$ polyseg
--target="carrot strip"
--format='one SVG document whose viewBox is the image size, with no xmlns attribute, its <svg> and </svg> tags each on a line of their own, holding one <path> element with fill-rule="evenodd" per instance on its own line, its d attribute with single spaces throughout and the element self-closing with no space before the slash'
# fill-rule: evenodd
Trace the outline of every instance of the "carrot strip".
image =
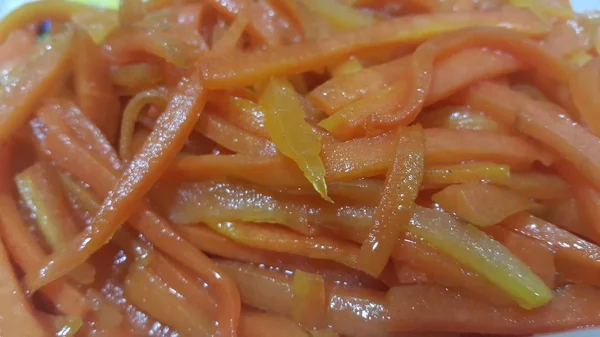
<svg viewBox="0 0 600 337">
<path fill-rule="evenodd" d="M 323 326 L 326 310 L 326 303 L 325 282 L 322 276 L 317 274 L 308 273 L 301 270 L 295 270 L 292 283 L 293 298 L 292 305 L 291 316 L 299 323 L 308 328 L 318 328 Z"/>
<path fill-rule="evenodd" d="M 16 201 L 13 197 L 10 189 L 12 177 L 9 176 L 8 165 L 1 165 L 0 170 L 0 214 L 0 235 L 12 258 L 23 271 L 28 272 L 36 269 L 41 266 L 46 255 L 42 248 L 36 240 L 23 221 Z M 49 299 L 59 311 L 74 317 L 83 317 L 90 308 L 83 294 L 76 288 L 62 278 L 47 285 L 40 290 L 43 296 Z M 10 145 L 0 148 L 0 163 L 11 163 Z"/>
<path fill-rule="evenodd" d="M 230 95 L 219 95 L 219 93 L 215 93 L 209 97 L 209 102 L 215 104 L 221 114 L 231 122 L 237 126 L 252 133 L 265 138 L 269 138 L 269 135 L 265 128 L 264 121 L 264 112 L 262 107 L 258 104 L 249 99 Z"/>
<path fill-rule="evenodd" d="M 493 132 L 493 131 L 500 132 L 504 131 L 503 127 L 488 117 L 483 112 L 475 111 L 469 107 L 448 106 L 430 111 L 423 112 L 416 121 L 426 128 L 441 128 L 458 129 L 479 130 Z"/>
<path fill-rule="evenodd" d="M 479 227 L 489 227 L 499 223 L 510 216 L 523 211 L 535 210 L 539 206 L 532 202 L 527 198 L 513 191 L 493 185 L 474 182 L 457 185 L 452 185 L 433 195 L 432 200 L 439 204 L 445 210 L 455 214 L 472 224 Z"/>
<path fill-rule="evenodd" d="M 2 306 L 0 306 L 0 315 L 2 319 L 0 322 L 0 331 L 7 336 L 21 336 L 42 337 L 47 336 L 44 328 L 41 324 L 35 317 L 33 309 L 25 296 L 15 275 L 5 247 L 0 240 L 0 275 L 0 284 L 2 284 L 0 295 L 2 298 Z"/>
<path fill-rule="evenodd" d="M 500 226 L 494 226 L 486 229 L 486 233 L 491 235 L 531 268 L 534 273 L 539 276 L 550 289 L 554 289 L 556 284 L 555 279 L 556 270 L 554 261 L 555 259 L 554 252 L 541 244 L 535 240 L 513 232 Z"/>
<path fill-rule="evenodd" d="M 288 81 L 278 78 L 272 78 L 267 85 L 260 98 L 259 102 L 264 108 L 266 129 L 278 150 L 283 154 L 295 161 L 306 177 L 323 199 L 333 202 L 327 195 L 327 186 L 325 180 L 325 168 L 319 154 L 321 150 L 321 137 L 313 131 L 310 125 L 304 120 L 305 114 L 293 88 Z"/>
<path fill-rule="evenodd" d="M 387 298 L 390 303 L 389 307 L 391 319 L 389 326 L 392 330 L 409 331 L 420 331 L 424 325 L 433 331 L 474 332 L 478 333 L 527 335 L 533 333 L 542 333 L 568 330 L 581 326 L 598 325 L 598 308 L 594 303 L 600 294 L 595 288 L 575 285 L 566 287 L 555 292 L 554 300 L 544 307 L 529 311 L 520 308 L 508 307 L 497 307 L 467 295 L 436 286 L 416 285 L 412 286 L 393 287 L 388 293 Z"/>
<path fill-rule="evenodd" d="M 278 337 L 282 336 L 293 337 L 308 337 L 307 332 L 304 330 L 295 322 L 282 316 L 261 312 L 255 312 L 244 310 L 240 317 L 240 324 L 238 328 L 239 336 L 242 337 Z"/>
<path fill-rule="evenodd" d="M 498 76 L 505 75 L 520 69 L 522 65 L 509 55 L 497 53 L 475 48 L 460 51 L 441 60 L 434 65 L 432 85 L 425 102 L 425 107 L 445 98 L 472 83 L 480 80 L 493 78 Z M 332 78 L 309 93 L 308 98 L 325 112 L 330 115 L 342 107 L 367 95 L 372 94 L 396 82 L 401 81 L 410 74 L 411 66 L 410 60 L 412 56 L 407 56 L 402 58 L 368 68 L 353 74 Z M 468 69 L 468 71 L 457 71 L 457 69 Z"/>
<path fill-rule="evenodd" d="M 392 163 L 387 174 L 382 195 L 376 210 L 372 227 L 360 250 L 357 263 L 357 268 L 371 275 L 378 276 L 388 262 L 389 258 L 401 232 L 405 231 L 410 220 L 423 176 L 424 158 L 424 141 L 423 130 L 418 127 L 399 131 L 396 153 Z"/>
<path fill-rule="evenodd" d="M 552 299 L 552 293 L 539 277 L 532 273 L 528 266 L 516 258 L 503 246 L 490 238 L 486 234 L 467 224 L 460 222 L 448 214 L 427 209 L 417 206 L 413 217 L 410 222 L 409 231 L 425 239 L 437 248 L 473 269 L 508 294 L 523 308 L 530 309 L 540 307 Z"/>
<path fill-rule="evenodd" d="M 272 251 L 293 254 L 318 259 L 322 259 L 335 261 L 350 267 L 355 267 L 358 253 L 358 247 L 354 244 L 330 237 L 323 236 L 311 237 L 306 237 L 276 225 L 260 224 L 262 225 L 238 222 L 225 222 L 227 223 L 209 224 L 209 226 L 222 235 L 226 236 L 234 241 L 250 247 Z"/>
<path fill-rule="evenodd" d="M 332 27 L 338 30 L 349 30 L 367 26 L 374 24 L 376 22 L 375 18 L 367 13 L 358 10 L 335 0 L 308 0 L 305 3 L 309 10 L 324 18 L 330 23 Z"/>
<path fill-rule="evenodd" d="M 536 172 L 511 172 L 510 176 L 504 181 L 493 182 L 499 185 L 507 187 L 529 198 L 532 198 L 540 200 L 561 199 L 569 196 L 571 192 L 571 188 L 566 182 L 556 175 Z"/>
<path fill-rule="evenodd" d="M 73 43 L 73 31 L 68 31 L 37 47 L 35 51 L 18 61 L 16 65 L 3 72 L 4 75 L 0 77 L 0 83 L 3 88 L 0 93 L 0 144 L 5 143 L 32 115 L 40 102 L 56 85 L 62 79 L 71 71 L 69 62 Z"/>
<path fill-rule="evenodd" d="M 239 41 L 243 34 L 245 29 L 249 22 L 248 17 L 242 13 L 237 15 L 235 19 L 228 29 L 224 34 L 214 45 L 212 49 L 213 52 L 219 52 L 217 53 L 228 52 L 234 50 Z"/>
<path fill-rule="evenodd" d="M 9 34 L 6 41 L 0 43 L 0 65 L 8 61 L 15 59 L 20 56 L 22 56 L 32 51 L 35 47 L 35 37 L 33 33 L 25 30 L 15 30 Z"/>
<path fill-rule="evenodd" d="M 522 213 L 509 218 L 503 222 L 503 226 L 511 230 L 531 238 L 537 240 L 556 252 L 556 267 L 558 272 L 569 281 L 598 285 L 598 281 L 600 273 L 600 247 L 585 240 L 552 224 L 530 215 Z"/>
<path fill-rule="evenodd" d="M 347 57 L 363 49 L 392 45 L 417 43 L 442 33 L 475 26 L 496 26 L 505 27 L 525 34 L 536 35 L 544 32 L 543 24 L 530 13 L 517 10 L 505 10 L 464 14 L 462 13 L 424 15 L 420 16 L 397 18 L 345 33 L 335 34 L 330 38 L 252 53 L 235 53 L 224 59 L 213 56 L 204 57 L 199 60 L 206 86 L 211 89 L 220 89 L 254 84 L 275 75 L 294 74 L 324 67 L 336 60 Z"/>
<path fill-rule="evenodd" d="M 80 30 L 75 30 L 73 41 L 74 55 L 74 86 L 77 97 L 77 101 L 78 105 L 86 116 L 103 131 L 107 138 L 113 143 L 116 141 L 118 130 L 120 108 L 120 104 L 114 88 L 111 83 L 109 76 L 109 68 L 108 61 L 106 57 L 87 32 Z"/>
<path fill-rule="evenodd" d="M 595 94 L 600 88 L 600 58 L 596 57 L 579 69 L 571 79 L 570 87 L 570 91 L 573 98 L 574 102 L 577 107 L 582 120 L 587 126 L 592 134 L 600 138 L 600 119 L 597 115 L 595 107 L 599 106 L 600 102 Z"/>
<path fill-rule="evenodd" d="M 421 186 L 422 189 L 427 188 L 437 188 L 446 185 L 467 183 L 476 182 L 484 182 L 498 184 L 503 184 L 508 182 L 514 174 L 510 172 L 510 167 L 506 165 L 475 163 L 473 164 L 451 165 L 446 165 L 432 166 L 425 169 Z"/>
<path fill-rule="evenodd" d="M 515 126 L 521 132 L 543 143 L 554 150 L 578 168 L 590 181 L 595 187 L 600 188 L 600 157 L 596 155 L 600 150 L 600 143 L 597 138 L 580 126 L 573 123 L 569 120 L 561 117 L 562 109 L 556 108 L 556 114 L 544 105 L 508 88 L 490 83 L 483 83 L 470 90 L 470 101 L 473 106 L 484 111 L 503 124 Z"/>
<path fill-rule="evenodd" d="M 156 180 L 181 147 L 197 121 L 205 101 L 203 88 L 193 79 L 184 79 L 174 95 L 165 112 L 158 120 L 156 126 L 140 153 L 135 156 L 124 171 L 117 185 L 113 188 L 97 214 L 91 224 L 91 229 L 81 234 L 68 245 L 53 253 L 48 262 L 52 261 L 42 273 L 29 273 L 26 277 L 27 289 L 34 290 L 63 274 L 84 261 L 105 243 L 131 214 L 142 197 L 151 187 L 152 182 Z M 44 107 L 49 110 L 53 107 Z"/>
<path fill-rule="evenodd" d="M 243 154 L 265 156 L 276 155 L 278 152 L 275 144 L 269 140 L 260 137 L 242 129 L 216 114 L 212 113 L 204 113 L 201 117 L 198 124 L 196 125 L 195 130 L 216 143 L 234 152 Z"/>
<path fill-rule="evenodd" d="M 92 187 L 98 194 L 107 195 L 118 182 L 117 172 L 121 169 L 121 164 L 113 150 L 109 146 L 107 152 L 103 152 L 107 143 L 98 130 L 89 130 L 94 127 L 83 115 L 75 115 L 66 121 L 74 122 L 70 127 L 81 136 L 80 132 L 87 131 L 89 136 L 84 138 L 87 142 L 86 148 L 90 150 L 84 150 L 62 125 L 61 117 L 53 115 L 53 110 L 49 110 L 44 114 L 39 115 L 40 120 L 35 123 L 37 138 L 40 142 L 40 146 L 51 156 L 55 159 L 60 159 L 58 163 L 64 169 L 80 179 L 93 182 Z M 222 309 L 219 313 L 218 322 L 225 322 L 219 326 L 226 332 L 232 331 L 237 323 L 237 316 L 239 312 L 238 294 L 231 281 L 217 270 L 212 261 L 179 236 L 174 231 L 166 221 L 148 209 L 141 202 L 140 209 L 129 219 L 129 223 L 152 243 L 175 260 L 183 264 L 213 287 L 216 296 Z M 91 149 L 95 154 L 88 153 Z"/>
<path fill-rule="evenodd" d="M 142 62 L 128 65 L 121 66 L 111 69 L 108 76 L 113 85 L 117 87 L 117 92 L 121 95 L 129 95 L 134 96 L 140 92 L 146 90 L 148 90 L 158 85 L 166 80 L 163 69 L 164 67 L 155 63 Z"/>
<path fill-rule="evenodd" d="M 152 104 L 162 109 L 168 105 L 168 94 L 166 90 L 156 89 L 144 91 L 138 93 L 131 99 L 129 101 L 122 114 L 119 143 L 119 156 L 125 161 L 132 159 L 131 148 L 132 139 L 137 120 L 143 108 L 147 105 Z"/>
</svg>

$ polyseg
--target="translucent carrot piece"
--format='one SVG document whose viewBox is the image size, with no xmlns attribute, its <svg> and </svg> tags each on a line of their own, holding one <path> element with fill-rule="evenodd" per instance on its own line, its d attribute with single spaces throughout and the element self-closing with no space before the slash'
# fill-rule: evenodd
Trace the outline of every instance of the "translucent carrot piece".
<svg viewBox="0 0 600 337">
<path fill-rule="evenodd" d="M 256 224 L 237 222 L 224 222 L 217 224 L 208 224 L 215 230 L 221 234 L 235 241 L 248 246 L 276 252 L 287 253 L 318 259 L 335 261 L 350 267 L 354 267 L 356 263 L 359 248 L 355 244 L 334 238 L 325 236 L 307 237 L 301 234 L 296 233 L 277 225 Z"/>
<path fill-rule="evenodd" d="M 351 57 L 347 60 L 337 65 L 330 70 L 332 77 L 337 77 L 350 74 L 356 73 L 362 71 L 364 68 L 361 63 L 359 59 Z"/>
<path fill-rule="evenodd" d="M 421 182 L 423 178 L 424 156 L 424 138 L 422 130 L 419 126 L 399 131 L 395 157 L 387 173 L 383 191 L 380 202 L 376 209 L 373 226 L 361 247 L 357 267 L 371 275 L 378 276 L 386 265 L 400 234 L 405 231 L 412 215 Z"/>
<path fill-rule="evenodd" d="M 486 229 L 486 233 L 491 235 L 531 268 L 534 273 L 539 276 L 550 289 L 556 288 L 556 279 L 555 255 L 553 251 L 535 240 L 509 230 L 500 226 L 494 226 Z"/>
<path fill-rule="evenodd" d="M 479 227 L 488 227 L 499 223 L 510 216 L 523 211 L 533 210 L 540 207 L 527 198 L 513 191 L 497 186 L 483 183 L 473 182 L 457 185 L 452 185 L 433 195 L 432 200 L 439 204 L 445 210 L 455 214 L 472 224 Z"/>
<path fill-rule="evenodd" d="M 572 78 L 570 85 L 570 92 L 577 107 L 582 120 L 587 126 L 591 133 L 600 138 L 600 119 L 598 116 L 596 108 L 600 103 L 596 94 L 600 88 L 600 57 L 595 57 L 579 69 Z"/>
<path fill-rule="evenodd" d="M 145 63 L 137 63 L 116 67 L 110 70 L 109 76 L 111 81 L 121 95 L 129 94 L 133 96 L 141 91 L 148 90 L 158 85 L 166 80 L 163 67 L 160 64 L 144 62 Z"/>
<path fill-rule="evenodd" d="M 529 35 L 536 35 L 544 32 L 544 25 L 529 12 L 517 10 L 505 10 L 488 12 L 468 13 L 436 14 L 420 16 L 396 18 L 345 33 L 336 34 L 330 38 L 316 41 L 250 53 L 235 53 L 224 59 L 213 57 L 206 57 L 199 60 L 207 88 L 220 89 L 253 84 L 267 79 L 272 76 L 295 74 L 324 67 L 336 60 L 353 54 L 364 49 L 392 45 L 419 43 L 433 36 L 473 26 L 496 26 L 505 27 Z"/>
<path fill-rule="evenodd" d="M 326 306 L 325 281 L 321 275 L 309 273 L 299 270 L 295 270 L 292 285 L 293 297 L 291 315 L 297 322 L 308 328 L 317 328 L 322 327 L 325 320 Z"/>
<path fill-rule="evenodd" d="M 451 256 L 480 274 L 508 294 L 523 308 L 530 309 L 542 306 L 552 300 L 552 293 L 539 277 L 532 273 L 529 267 L 515 257 L 503 246 L 472 226 L 459 221 L 448 214 L 427 209 L 417 206 L 415 213 L 410 222 L 409 231 L 423 238 L 443 252 Z"/>
<path fill-rule="evenodd" d="M 483 112 L 475 111 L 469 107 L 447 106 L 431 111 L 425 111 L 418 117 L 417 121 L 425 128 L 441 128 L 460 129 L 492 131 L 504 131 L 503 127 L 485 115 Z"/>
<path fill-rule="evenodd" d="M 484 182 L 498 184 L 505 184 L 511 179 L 512 175 L 509 166 L 505 165 L 478 163 L 473 164 L 451 165 L 446 165 L 432 166 L 425 169 L 421 188 L 434 188 L 446 185 L 474 182 Z"/>
<path fill-rule="evenodd" d="M 600 153 L 600 145 L 596 137 L 579 125 L 573 123 L 567 118 L 560 117 L 564 112 L 559 108 L 550 111 L 547 106 L 524 95 L 507 88 L 490 83 L 483 83 L 471 90 L 471 104 L 477 108 L 483 110 L 495 119 L 507 125 L 514 125 L 521 132 L 539 141 L 556 151 L 563 157 L 577 167 L 595 187 L 600 188 L 600 157 L 595 154 Z"/>
<path fill-rule="evenodd" d="M 99 127 L 110 141 L 114 143 L 117 139 L 120 110 L 120 103 L 110 79 L 109 74 L 109 66 L 107 58 L 100 47 L 96 45 L 89 34 L 83 30 L 75 30 L 73 42 L 74 48 L 74 56 L 73 60 L 74 68 L 74 86 L 77 97 L 77 104 L 85 115 L 95 124 Z"/>
<path fill-rule="evenodd" d="M 5 62 L 16 58 L 17 57 L 25 55 L 35 48 L 35 37 L 33 33 L 25 30 L 15 30 L 8 35 L 7 40 L 3 42 L 0 42 L 0 65 Z"/>
<path fill-rule="evenodd" d="M 497 184 L 507 187 L 527 197 L 540 200 L 561 199 L 567 197 L 571 192 L 571 187 L 562 179 L 558 175 L 536 172 L 511 172 L 509 178 L 503 181 L 497 182 Z"/>
<path fill-rule="evenodd" d="M 264 138 L 269 138 L 269 134 L 265 128 L 265 120 L 263 107 L 249 99 L 240 97 L 225 95 L 218 96 L 220 94 L 216 93 L 209 98 L 209 101 L 217 106 L 220 113 L 237 126 Z"/>
<path fill-rule="evenodd" d="M 269 134 L 279 151 L 296 162 L 316 191 L 326 200 L 331 201 L 327 194 L 327 186 L 325 180 L 325 168 L 319 154 L 321 150 L 321 137 L 313 131 L 312 127 L 304 120 L 305 116 L 301 105 L 291 84 L 284 79 L 272 78 L 260 98 L 260 104 L 264 107 L 265 119 L 265 126 Z"/>
<path fill-rule="evenodd" d="M 543 307 L 532 310 L 525 310 L 521 308 L 495 306 L 463 293 L 459 293 L 442 287 L 425 285 L 393 287 L 387 294 L 391 319 L 390 326 L 391 330 L 408 331 L 420 331 L 424 325 L 433 331 L 472 332 L 486 334 L 526 334 L 544 332 L 565 331 L 579 326 L 598 325 L 598 307 L 594 304 L 595 300 L 600 294 L 596 288 L 574 285 L 557 290 L 553 300 Z"/>
<path fill-rule="evenodd" d="M 0 83 L 3 88 L 0 92 L 0 137 L 0 143 L 4 143 L 31 117 L 42 98 L 55 88 L 56 84 L 70 69 L 71 50 L 73 43 L 73 32 L 69 31 L 55 37 L 49 41 L 36 47 L 35 51 L 18 60 L 17 64 L 6 70 L 0 78 Z"/>
<path fill-rule="evenodd" d="M 338 30 L 349 30 L 367 26 L 374 24 L 376 21 L 374 17 L 368 13 L 362 12 L 336 0 L 309 0 L 304 2 L 307 7 L 316 14 L 321 16 L 327 20 L 331 25 L 333 27 Z"/>
</svg>

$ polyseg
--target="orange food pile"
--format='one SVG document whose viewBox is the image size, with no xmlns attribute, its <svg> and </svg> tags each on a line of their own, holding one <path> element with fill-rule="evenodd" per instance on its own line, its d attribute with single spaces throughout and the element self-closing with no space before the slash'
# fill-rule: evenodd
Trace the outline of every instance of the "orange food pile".
<svg viewBox="0 0 600 337">
<path fill-rule="evenodd" d="M 23 6 L 0 22 L 0 336 L 47 336 L 320 337 L 526 335 L 600 325 L 600 38 L 598 17 L 575 14 L 563 0 L 122 0 L 119 10 L 98 9 L 60 0 L 48 0 Z"/>
</svg>

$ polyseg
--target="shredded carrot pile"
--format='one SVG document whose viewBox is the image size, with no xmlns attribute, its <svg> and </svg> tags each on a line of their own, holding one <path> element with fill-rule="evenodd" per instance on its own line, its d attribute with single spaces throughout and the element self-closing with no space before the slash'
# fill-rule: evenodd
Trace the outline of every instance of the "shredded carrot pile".
<svg viewBox="0 0 600 337">
<path fill-rule="evenodd" d="M 600 25 L 597 16 L 574 13 L 565 0 L 123 0 L 118 9 L 86 6 L 83 1 L 47 0 L 23 5 L 0 22 L 0 336 L 163 337 L 308 337 L 433 336 L 438 337 L 528 335 L 600 326 Z"/>
</svg>

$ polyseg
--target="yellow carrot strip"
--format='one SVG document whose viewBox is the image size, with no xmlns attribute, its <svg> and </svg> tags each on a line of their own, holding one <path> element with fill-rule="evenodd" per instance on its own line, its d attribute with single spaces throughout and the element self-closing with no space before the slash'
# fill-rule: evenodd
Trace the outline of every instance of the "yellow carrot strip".
<svg viewBox="0 0 600 337">
<path fill-rule="evenodd" d="M 375 18 L 371 15 L 365 12 L 362 12 L 336 0 L 307 0 L 303 2 L 308 8 L 316 14 L 326 19 L 330 23 L 332 27 L 338 30 L 349 30 L 372 25 L 375 23 Z"/>
<path fill-rule="evenodd" d="M 420 15 L 408 17 L 401 17 L 385 21 L 366 27 L 333 35 L 329 38 L 250 53 L 244 52 L 233 53 L 224 58 L 212 55 L 198 59 L 206 87 L 212 89 L 219 89 L 250 85 L 257 83 L 277 75 L 296 74 L 325 67 L 334 62 L 366 49 L 394 45 L 412 45 L 426 40 L 431 37 L 469 27 L 487 26 L 504 27 L 524 35 L 537 36 L 547 31 L 545 25 L 530 12 L 519 10 L 502 10 L 485 12 Z"/>
<path fill-rule="evenodd" d="M 500 184 L 507 183 L 511 176 L 510 167 L 507 165 L 503 165 L 480 163 L 471 163 L 473 164 L 451 165 L 440 165 L 429 167 L 425 169 L 421 188 L 439 187 L 439 186 L 472 182 L 483 181 L 491 183 Z"/>
<path fill-rule="evenodd" d="M 319 194 L 326 200 L 331 201 L 327 194 L 327 185 L 325 181 L 325 167 L 319 154 L 321 150 L 321 136 L 314 132 L 312 127 L 304 120 L 305 114 L 292 86 L 288 81 L 280 78 L 272 78 L 260 98 L 259 102 L 264 108 L 266 129 L 279 151 L 296 162 L 308 180 Z"/>
<path fill-rule="evenodd" d="M 39 45 L 34 52 L 19 60 L 17 64 L 7 70 L 0 68 L 0 88 L 0 144 L 6 142 L 30 117 L 34 112 L 40 101 L 60 84 L 61 80 L 65 79 L 70 72 L 70 64 L 73 41 L 73 32 L 69 30 L 46 43 Z"/>
<path fill-rule="evenodd" d="M 424 158 L 424 138 L 423 131 L 420 126 L 400 131 L 394 159 L 386 177 L 384 188 L 380 202 L 376 209 L 373 225 L 368 236 L 363 242 L 358 259 L 357 268 L 373 276 L 379 276 L 388 262 L 389 258 L 401 232 L 405 230 L 412 215 L 415 200 L 419 192 L 419 187 L 423 178 Z"/>
<path fill-rule="evenodd" d="M 410 222 L 409 231 L 423 238 L 441 251 L 451 256 L 481 275 L 508 294 L 522 307 L 526 309 L 531 309 L 539 307 L 549 302 L 552 298 L 552 292 L 539 277 L 534 274 L 526 264 L 519 260 L 505 247 L 471 225 L 464 223 L 445 213 L 424 208 L 417 206 L 413 217 Z"/>
<path fill-rule="evenodd" d="M 325 282 L 322 276 L 318 274 L 308 273 L 301 270 L 295 270 L 292 282 L 293 299 L 292 302 L 292 318 L 307 328 L 317 328 L 322 327 L 325 320 L 326 308 Z"/>
</svg>

